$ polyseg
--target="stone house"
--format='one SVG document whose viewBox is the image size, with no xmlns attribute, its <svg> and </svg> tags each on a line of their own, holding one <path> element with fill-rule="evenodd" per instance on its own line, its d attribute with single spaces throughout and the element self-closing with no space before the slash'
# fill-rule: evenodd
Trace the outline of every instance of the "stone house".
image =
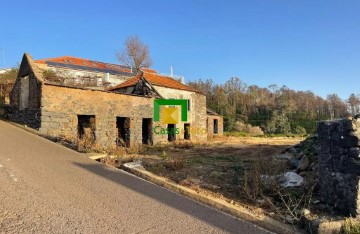
<svg viewBox="0 0 360 234">
<path fill-rule="evenodd" d="M 218 136 L 223 136 L 223 117 L 217 113 L 209 109 L 207 109 L 207 120 L 206 122 L 207 126 L 207 130 L 208 138 L 210 138 Z"/>
<path fill-rule="evenodd" d="M 167 135 L 157 136 L 163 138 L 188 139 L 205 140 L 207 135 L 206 120 L 207 116 L 206 109 L 206 99 L 205 95 L 174 79 L 158 74 L 155 70 L 146 69 L 140 74 L 116 86 L 107 90 L 118 93 L 143 95 L 166 99 L 187 99 L 187 111 L 188 119 L 193 120 L 188 122 L 176 124 L 168 124 L 167 126 L 159 124 L 162 128 L 175 129 L 179 130 L 180 134 Z"/>
<path fill-rule="evenodd" d="M 43 134 L 55 137 L 61 137 L 74 141 L 85 136 L 89 137 L 103 147 L 128 146 L 135 144 L 150 144 L 177 139 L 206 140 L 208 136 L 207 131 L 207 120 L 206 99 L 204 95 L 169 77 L 164 77 L 149 69 L 144 69 L 143 73 L 133 77 L 129 75 L 127 80 L 109 89 L 91 87 L 68 85 L 66 79 L 59 82 L 47 76 L 50 63 L 44 62 L 49 60 L 33 60 L 30 55 L 24 54 L 16 81 L 10 95 L 10 108 L 9 119 L 36 129 Z M 175 126 L 158 121 L 154 121 L 154 99 L 188 99 L 187 121 L 181 122 Z M 52 78 L 60 75 L 50 66 Z M 176 129 L 176 133 L 163 131 L 170 128 Z M 69 69 L 68 74 L 72 74 Z"/>
</svg>

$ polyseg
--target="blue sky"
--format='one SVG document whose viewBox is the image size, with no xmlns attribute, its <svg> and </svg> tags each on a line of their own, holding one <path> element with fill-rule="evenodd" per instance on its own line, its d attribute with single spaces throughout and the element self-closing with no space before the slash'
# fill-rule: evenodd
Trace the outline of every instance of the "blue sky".
<svg viewBox="0 0 360 234">
<path fill-rule="evenodd" d="M 67 55 L 118 64 L 115 54 L 122 46 L 126 37 L 136 34 L 149 46 L 155 69 L 162 73 L 169 73 L 172 65 L 175 74 L 184 75 L 187 81 L 191 80 L 212 78 L 216 83 L 223 83 L 231 77 L 236 76 L 249 85 L 254 84 L 264 88 L 272 84 L 285 85 L 294 90 L 310 90 L 323 97 L 331 93 L 336 93 L 344 100 L 351 93 L 360 93 L 360 0 L 253 0 L 221 1 L 217 0 L 149 1 L 111 0 L 93 1 L 34 1 L 5 1 L 1 2 L 0 27 L 0 50 L 5 49 L 5 67 L 14 66 L 20 61 L 23 53 L 28 52 L 36 59 Z M 1 58 L 0 67 L 4 64 Z"/>
</svg>

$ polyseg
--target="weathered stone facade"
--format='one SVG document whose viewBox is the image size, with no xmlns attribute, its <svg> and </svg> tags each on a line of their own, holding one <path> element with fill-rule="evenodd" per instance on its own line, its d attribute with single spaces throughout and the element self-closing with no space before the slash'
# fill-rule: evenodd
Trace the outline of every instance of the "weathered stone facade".
<svg viewBox="0 0 360 234">
<path fill-rule="evenodd" d="M 189 100 L 189 105 L 187 115 L 188 113 L 188 122 L 184 123 L 180 122 L 176 126 L 180 132 L 176 137 L 176 139 L 184 139 L 185 124 L 190 124 L 190 140 L 201 141 L 207 139 L 206 132 L 206 97 L 201 94 L 184 90 L 176 90 L 169 88 L 157 86 L 153 86 L 156 90 L 163 98 L 168 99 L 185 99 Z M 167 140 L 167 135 L 156 135 L 154 139 L 164 140 L 166 138 Z M 167 127 L 158 123 L 154 124 L 159 124 L 163 127 Z"/>
<path fill-rule="evenodd" d="M 169 125 L 153 121 L 155 97 L 111 92 L 85 88 L 67 87 L 47 82 L 42 75 L 41 69 L 35 64 L 30 56 L 25 54 L 21 65 L 19 74 L 11 94 L 11 112 L 8 116 L 10 120 L 27 125 L 38 130 L 43 134 L 56 137 L 62 137 L 74 141 L 89 133 L 101 147 L 107 148 L 119 145 L 150 144 L 169 140 L 169 134 L 156 134 L 155 127 L 167 129 Z M 176 139 L 186 139 L 203 141 L 207 139 L 206 124 L 207 119 L 206 110 L 206 97 L 200 93 L 161 87 L 156 87 L 162 94 L 162 98 L 189 99 L 188 122 L 180 122 L 174 126 L 177 130 Z M 184 130 L 190 127 L 190 131 Z"/>
<path fill-rule="evenodd" d="M 42 85 L 42 92 L 41 125 L 40 130 L 41 133 L 53 136 L 63 136 L 67 138 L 77 138 L 78 134 L 78 116 L 82 115 L 89 116 L 95 116 L 95 132 L 96 140 L 101 146 L 108 147 L 115 146 L 118 135 L 118 130 L 116 124 L 117 118 L 122 117 L 130 118 L 130 143 L 142 144 L 142 120 L 145 118 L 152 118 L 153 114 L 153 99 L 149 98 L 105 92 L 65 87 L 50 85 Z"/>
<path fill-rule="evenodd" d="M 360 213 L 360 192 L 359 188 L 360 182 L 360 120 L 354 120 L 344 119 L 342 120 L 328 121 L 320 122 L 318 125 L 318 133 L 320 144 L 319 165 L 320 181 L 320 193 L 322 201 L 324 202 L 346 215 L 358 216 Z"/>
<path fill-rule="evenodd" d="M 41 111 L 41 81 L 37 77 L 37 71 L 33 69 L 32 62 L 30 56 L 24 55 L 23 61 L 21 64 L 19 71 L 18 78 L 15 83 L 11 92 L 10 93 L 10 108 L 9 118 L 14 121 L 20 123 L 25 124 L 33 128 L 39 128 L 41 120 L 40 121 Z M 25 86 L 23 81 L 26 79 L 27 83 Z"/>
<path fill-rule="evenodd" d="M 214 115 L 208 114 L 207 117 L 207 130 L 208 138 L 210 138 L 218 136 L 223 136 L 223 117 L 219 115 Z"/>
</svg>

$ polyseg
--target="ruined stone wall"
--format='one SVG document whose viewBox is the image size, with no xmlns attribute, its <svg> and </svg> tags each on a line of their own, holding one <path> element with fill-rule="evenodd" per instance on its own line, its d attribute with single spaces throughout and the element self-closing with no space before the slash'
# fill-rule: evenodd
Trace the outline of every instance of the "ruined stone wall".
<svg viewBox="0 0 360 234">
<path fill-rule="evenodd" d="M 334 209 L 339 211 L 346 215 L 359 215 L 360 211 L 360 194 L 359 190 L 360 168 L 360 144 L 359 140 L 360 136 L 360 120 L 354 120 L 345 119 L 341 120 L 319 122 L 318 126 L 318 135 L 320 143 L 319 165 L 320 185 L 320 193 L 322 201 L 333 207 Z"/>
<path fill-rule="evenodd" d="M 36 78 L 34 74 L 31 70 L 29 65 L 25 60 L 21 65 L 17 79 L 10 94 L 10 107 L 8 115 L 10 120 L 18 123 L 27 125 L 33 128 L 38 129 L 40 126 L 40 116 L 41 94 L 41 82 Z M 21 96 L 24 92 L 28 93 L 27 101 L 27 105 L 22 108 L 21 105 Z M 22 81 L 26 76 L 29 81 L 28 85 L 27 90 L 22 89 L 21 86 Z"/>
<path fill-rule="evenodd" d="M 96 140 L 101 146 L 108 147 L 115 147 L 117 135 L 116 121 L 116 117 L 130 117 L 130 140 L 131 144 L 142 144 L 142 118 L 153 118 L 153 99 L 135 96 L 120 94 L 98 91 L 72 88 L 49 85 L 43 85 L 42 90 L 41 124 L 40 133 L 47 134 L 53 136 L 63 136 L 69 139 L 77 139 L 78 115 L 95 115 L 95 132 Z"/>
<path fill-rule="evenodd" d="M 157 92 L 163 97 L 167 99 L 190 99 L 190 111 L 188 111 L 188 120 L 189 121 L 185 122 L 190 124 L 191 133 L 190 136 L 190 140 L 199 141 L 205 141 L 207 138 L 206 122 L 207 118 L 206 109 L 206 96 L 198 93 L 182 90 L 174 89 L 158 86 L 154 86 Z M 184 122 L 181 122 L 175 126 L 179 128 L 180 134 L 177 134 L 176 139 L 184 139 L 184 134 L 182 134 L 184 131 Z M 155 133 L 154 138 L 160 141 L 167 141 L 167 135 L 156 135 Z M 156 124 L 166 128 L 166 126 L 159 123 L 154 123 Z"/>
<path fill-rule="evenodd" d="M 223 117 L 221 116 L 212 115 L 208 115 L 207 118 L 207 133 L 209 138 L 211 138 L 215 136 L 223 136 Z M 214 121 L 215 119 L 218 120 L 218 133 L 216 134 L 214 134 Z"/>
</svg>

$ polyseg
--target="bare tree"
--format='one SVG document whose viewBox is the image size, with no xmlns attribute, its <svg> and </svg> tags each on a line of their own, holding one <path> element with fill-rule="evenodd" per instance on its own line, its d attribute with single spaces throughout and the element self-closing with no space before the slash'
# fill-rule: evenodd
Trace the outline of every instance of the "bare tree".
<svg viewBox="0 0 360 234">
<path fill-rule="evenodd" d="M 151 60 L 148 46 L 143 43 L 138 36 L 134 35 L 136 36 L 131 36 L 126 39 L 124 44 L 124 48 L 117 54 L 118 60 L 128 66 L 130 66 L 134 68 L 137 74 L 138 71 L 139 72 L 142 67 L 150 67 L 152 64 L 152 60 Z"/>
</svg>

